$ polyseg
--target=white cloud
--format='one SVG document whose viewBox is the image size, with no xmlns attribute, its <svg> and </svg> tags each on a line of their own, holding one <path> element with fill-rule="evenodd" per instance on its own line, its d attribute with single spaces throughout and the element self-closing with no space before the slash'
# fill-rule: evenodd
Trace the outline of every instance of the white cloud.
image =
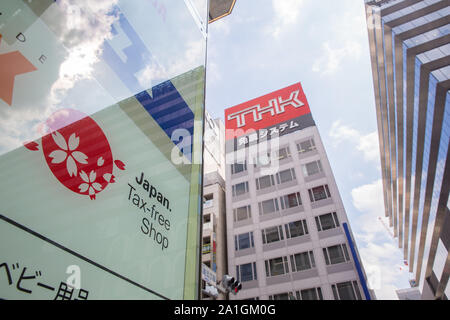
<svg viewBox="0 0 450 320">
<path fill-rule="evenodd" d="M 231 21 L 228 19 L 220 19 L 212 23 L 208 26 L 208 36 L 209 38 L 213 37 L 217 34 L 225 35 L 226 36 L 230 34 L 231 29 L 229 21 Z"/>
<path fill-rule="evenodd" d="M 358 59 L 361 55 L 362 49 L 360 44 L 354 41 L 348 41 L 343 44 L 337 45 L 333 45 L 328 41 L 322 44 L 322 55 L 318 58 L 313 61 L 312 71 L 320 73 L 323 75 L 329 75 L 333 74 L 339 70 L 341 64 L 344 59 Z"/>
<path fill-rule="evenodd" d="M 274 37 L 278 37 L 282 33 L 285 28 L 290 26 L 297 22 L 302 8 L 307 1 L 308 0 L 272 0 L 272 4 L 274 11 L 275 17 L 273 22 L 266 31 L 270 33 Z"/>
<path fill-rule="evenodd" d="M 355 145 L 357 150 L 362 153 L 363 156 L 366 161 L 371 161 L 379 163 L 380 156 L 379 151 L 379 146 L 378 135 L 377 131 L 375 131 L 365 135 L 361 133 L 355 129 L 343 124 L 342 125 L 340 120 L 336 120 L 332 125 L 330 130 L 329 135 L 333 140 L 334 144 L 334 147 L 338 147 L 342 143 L 346 142 Z"/>
<path fill-rule="evenodd" d="M 361 44 L 366 40 L 367 36 L 366 32 L 367 28 L 364 13 L 359 11 L 363 6 L 360 5 L 356 6 L 350 6 L 351 10 L 340 16 L 335 16 L 328 26 L 324 26 L 324 32 L 327 32 L 327 40 L 322 43 L 322 54 L 315 59 L 312 66 L 312 70 L 323 75 L 331 75 L 340 70 L 341 65 L 344 61 L 351 62 L 359 59 L 362 55 L 363 49 Z"/>
<path fill-rule="evenodd" d="M 62 0 L 47 9 L 41 17 L 55 39 L 51 38 L 51 41 L 60 43 L 65 50 L 54 78 L 47 82 L 43 81 L 38 86 L 42 97 L 31 103 L 24 97 L 22 105 L 18 104 L 13 108 L 0 111 L 0 134 L 3 138 L 0 144 L 0 153 L 9 151 L 22 145 L 22 142 L 37 139 L 43 134 L 38 127 L 58 108 L 60 103 L 67 95 L 68 91 L 75 87 L 78 82 L 85 80 L 92 80 L 95 64 L 99 61 L 102 54 L 101 49 L 104 41 L 111 37 L 111 25 L 118 17 L 108 14 L 119 0 L 102 0 L 98 1 L 82 0 Z"/>
<path fill-rule="evenodd" d="M 163 81 L 173 78 L 204 64 L 204 44 L 203 40 L 198 40 L 187 43 L 185 50 L 180 52 L 179 56 L 173 58 L 167 62 L 167 67 L 166 67 L 154 60 L 147 62 L 147 66 L 137 73 L 136 76 L 141 86 L 145 88 L 149 88 Z"/>
<path fill-rule="evenodd" d="M 381 179 L 369 184 L 363 185 L 353 189 L 351 193 L 354 207 L 361 213 L 352 223 L 352 227 L 356 230 L 355 235 L 361 257 L 371 288 L 375 289 L 376 294 L 378 299 L 398 299 L 395 290 L 408 287 L 408 283 L 409 277 L 408 268 L 403 265 L 403 256 L 402 252 L 398 247 L 398 238 L 393 238 L 392 231 L 387 228 L 388 222 L 384 215 L 384 207 L 382 185 Z"/>
<path fill-rule="evenodd" d="M 63 99 L 67 91 L 74 87 L 77 82 L 82 80 L 91 79 L 95 64 L 100 60 L 101 52 L 101 48 L 105 40 L 112 38 L 111 26 L 118 17 L 114 15 L 108 14 L 113 8 L 117 4 L 118 0 L 111 0 L 93 1 L 85 0 L 79 1 L 67 0 L 58 2 L 58 7 L 52 7 L 52 9 L 57 9 L 47 22 L 67 49 L 67 55 L 64 62 L 60 66 L 59 73 L 59 77 L 52 86 L 50 94 L 50 98 L 51 104 L 55 105 Z"/>
</svg>

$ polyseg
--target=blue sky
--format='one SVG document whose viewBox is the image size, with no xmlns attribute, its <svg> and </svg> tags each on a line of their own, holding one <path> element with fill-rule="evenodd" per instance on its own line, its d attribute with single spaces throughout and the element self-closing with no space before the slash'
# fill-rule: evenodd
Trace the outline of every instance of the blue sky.
<svg viewBox="0 0 450 320">
<path fill-rule="evenodd" d="M 224 118 L 224 109 L 300 81 L 303 87 L 329 158 L 365 268 L 379 299 L 398 299 L 394 290 L 409 287 L 408 281 L 411 276 L 403 263 L 403 257 L 397 243 L 379 218 L 388 223 L 384 216 L 377 128 L 364 4 L 362 0 L 323 1 L 305 0 L 237 0 L 232 14 L 209 25 L 206 95 L 206 107 L 213 117 Z"/>
</svg>

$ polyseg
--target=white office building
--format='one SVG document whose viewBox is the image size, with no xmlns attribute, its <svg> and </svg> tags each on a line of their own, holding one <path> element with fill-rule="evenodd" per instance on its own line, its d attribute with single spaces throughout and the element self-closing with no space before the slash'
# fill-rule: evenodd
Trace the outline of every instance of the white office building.
<svg viewBox="0 0 450 320">
<path fill-rule="evenodd" d="M 300 83 L 288 87 L 225 110 L 226 131 L 226 193 L 228 268 L 231 275 L 236 277 L 242 282 L 242 290 L 236 295 L 231 295 L 230 299 L 243 299 L 354 300 L 374 299 L 374 295 L 367 287 L 366 278 L 332 171 L 317 128 L 312 117 Z"/>
</svg>

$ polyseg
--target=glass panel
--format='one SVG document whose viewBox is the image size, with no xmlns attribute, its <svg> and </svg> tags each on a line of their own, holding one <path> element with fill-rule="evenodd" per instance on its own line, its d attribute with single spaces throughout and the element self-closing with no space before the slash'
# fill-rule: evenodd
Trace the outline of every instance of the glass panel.
<svg viewBox="0 0 450 320">
<path fill-rule="evenodd" d="M 289 300 L 289 293 L 279 293 L 281 294 L 276 294 L 272 296 L 273 299 L 271 300 Z"/>
<path fill-rule="evenodd" d="M 277 227 L 271 227 L 264 230 L 266 235 L 266 243 L 270 243 L 282 240 L 280 239 L 279 228 Z"/>
<path fill-rule="evenodd" d="M 317 201 L 328 198 L 327 197 L 327 193 L 326 195 L 325 188 L 322 186 L 318 186 L 320 187 L 313 188 L 312 191 L 314 197 L 314 201 Z"/>
<path fill-rule="evenodd" d="M 326 230 L 330 229 L 335 228 L 335 226 L 332 215 L 330 214 L 331 213 L 327 214 L 319 216 L 322 228 L 322 230 Z"/>
<path fill-rule="evenodd" d="M 250 208 L 246 206 L 245 206 L 243 207 L 242 207 L 235 209 L 236 213 L 236 217 L 237 221 L 245 220 L 245 219 L 249 218 L 249 214 L 248 213 Z"/>
<path fill-rule="evenodd" d="M 282 171 L 279 173 L 279 177 L 280 183 L 284 183 L 293 180 L 293 176 L 290 169 Z"/>
<path fill-rule="evenodd" d="M 232 165 L 232 173 L 234 174 L 242 172 L 246 170 L 246 166 L 245 164 L 241 164 L 237 163 Z"/>
<path fill-rule="evenodd" d="M 315 149 L 314 142 L 312 138 L 311 140 L 309 140 L 302 142 L 297 145 L 297 150 L 298 148 L 299 153 L 305 153 Z"/>
<path fill-rule="evenodd" d="M 252 264 L 250 262 L 249 264 L 245 264 L 240 266 L 241 275 L 241 279 L 240 281 L 244 282 L 253 280 Z"/>
<path fill-rule="evenodd" d="M 345 259 L 341 246 L 340 245 L 329 247 L 327 248 L 331 264 L 335 264 L 345 262 Z"/>
<path fill-rule="evenodd" d="M 291 237 L 292 238 L 304 235 L 303 224 L 302 226 L 302 221 L 295 221 L 297 222 L 292 222 L 288 224 Z"/>
<path fill-rule="evenodd" d="M 313 289 L 309 289 L 301 290 L 301 296 L 302 300 L 319 300 L 317 295 L 316 290 L 315 288 L 311 288 Z"/>
<path fill-rule="evenodd" d="M 290 155 L 289 148 L 287 147 L 283 148 L 281 148 L 278 153 L 279 160 L 281 160 L 289 157 Z"/>
<path fill-rule="evenodd" d="M 259 189 L 263 189 L 269 187 L 273 185 L 273 180 L 272 176 L 268 175 L 269 176 L 260 177 L 258 180 Z"/>
<path fill-rule="evenodd" d="M 275 276 L 284 274 L 285 273 L 283 260 L 281 256 L 280 258 L 277 258 L 269 260 L 269 264 L 271 273 L 271 276 Z"/>
<path fill-rule="evenodd" d="M 299 193 L 295 193 L 288 195 L 284 196 L 284 201 L 287 209 L 288 208 L 296 207 L 300 205 L 301 205 Z"/>
<path fill-rule="evenodd" d="M 358 300 L 362 300 L 362 298 L 359 288 L 358 283 L 355 281 L 353 281 L 353 286 L 356 293 L 357 298 Z"/>
<path fill-rule="evenodd" d="M 239 250 L 250 248 L 250 238 L 249 233 L 245 233 L 238 236 L 239 246 Z"/>
<path fill-rule="evenodd" d="M 60 267 L 75 264 L 83 270 L 83 284 L 93 299 L 149 298 L 156 299 L 197 299 L 199 282 L 195 280 L 199 262 L 196 258 L 201 247 L 199 233 L 202 180 L 206 39 L 207 0 L 195 0 L 197 10 L 192 10 L 187 1 L 145 0 L 72 1 L 54 0 L 0 0 L 0 114 L 0 168 L 9 168 L 0 170 L 0 213 L 9 220 L 0 220 L 0 243 L 15 242 L 14 248 L 2 250 L 2 258 L 45 271 L 45 283 L 56 285 L 61 282 Z M 35 290 L 25 298 L 38 299 L 53 298 L 44 290 Z M 144 217 L 154 204 L 161 226 Z M 2 299 L 15 299 L 22 293 L 17 290 L 2 290 Z M 112 267 L 117 275 L 108 274 L 97 265 Z M 29 231 L 25 232 L 14 227 L 15 221 L 25 225 Z M 55 250 L 57 244 L 65 245 L 71 251 Z M 159 261 L 143 266 L 142 261 Z M 38 239 L 36 233 L 52 242 Z M 78 257 L 90 257 L 89 262 Z M 123 280 L 133 279 L 134 284 Z"/>
<path fill-rule="evenodd" d="M 297 254 L 293 257 L 295 257 L 296 268 L 298 272 L 299 271 L 306 270 L 311 268 L 310 259 L 309 261 L 309 256 L 308 252 L 304 252 L 304 253 Z"/>
<path fill-rule="evenodd" d="M 275 199 L 271 199 L 269 200 L 264 201 L 260 204 L 262 205 L 262 214 L 266 214 L 273 213 L 273 212 L 277 211 L 277 207 L 275 201 L 277 200 Z"/>
<path fill-rule="evenodd" d="M 313 161 L 315 162 L 308 163 L 303 167 L 305 167 L 306 175 L 309 176 L 313 175 L 320 172 L 321 170 L 320 166 L 320 162 L 318 161 Z"/>
<path fill-rule="evenodd" d="M 235 196 L 238 196 L 246 193 L 247 191 L 246 182 L 244 182 L 242 183 L 236 184 L 234 187 L 235 192 Z"/>
</svg>

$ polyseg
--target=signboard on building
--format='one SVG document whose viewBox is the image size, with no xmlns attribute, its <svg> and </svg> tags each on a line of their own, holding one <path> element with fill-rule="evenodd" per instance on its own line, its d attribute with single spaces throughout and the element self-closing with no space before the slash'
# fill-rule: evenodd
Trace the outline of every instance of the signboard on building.
<svg viewBox="0 0 450 320">
<path fill-rule="evenodd" d="M 298 83 L 287 87 L 248 101 L 225 110 L 226 138 L 227 152 L 247 147 L 247 146 L 277 137 L 315 125 L 310 110 L 307 100 L 300 83 Z"/>
<path fill-rule="evenodd" d="M 216 286 L 217 284 L 217 280 L 216 273 L 204 264 L 202 262 L 202 280 L 203 280 L 208 284 L 210 284 Z"/>
</svg>

